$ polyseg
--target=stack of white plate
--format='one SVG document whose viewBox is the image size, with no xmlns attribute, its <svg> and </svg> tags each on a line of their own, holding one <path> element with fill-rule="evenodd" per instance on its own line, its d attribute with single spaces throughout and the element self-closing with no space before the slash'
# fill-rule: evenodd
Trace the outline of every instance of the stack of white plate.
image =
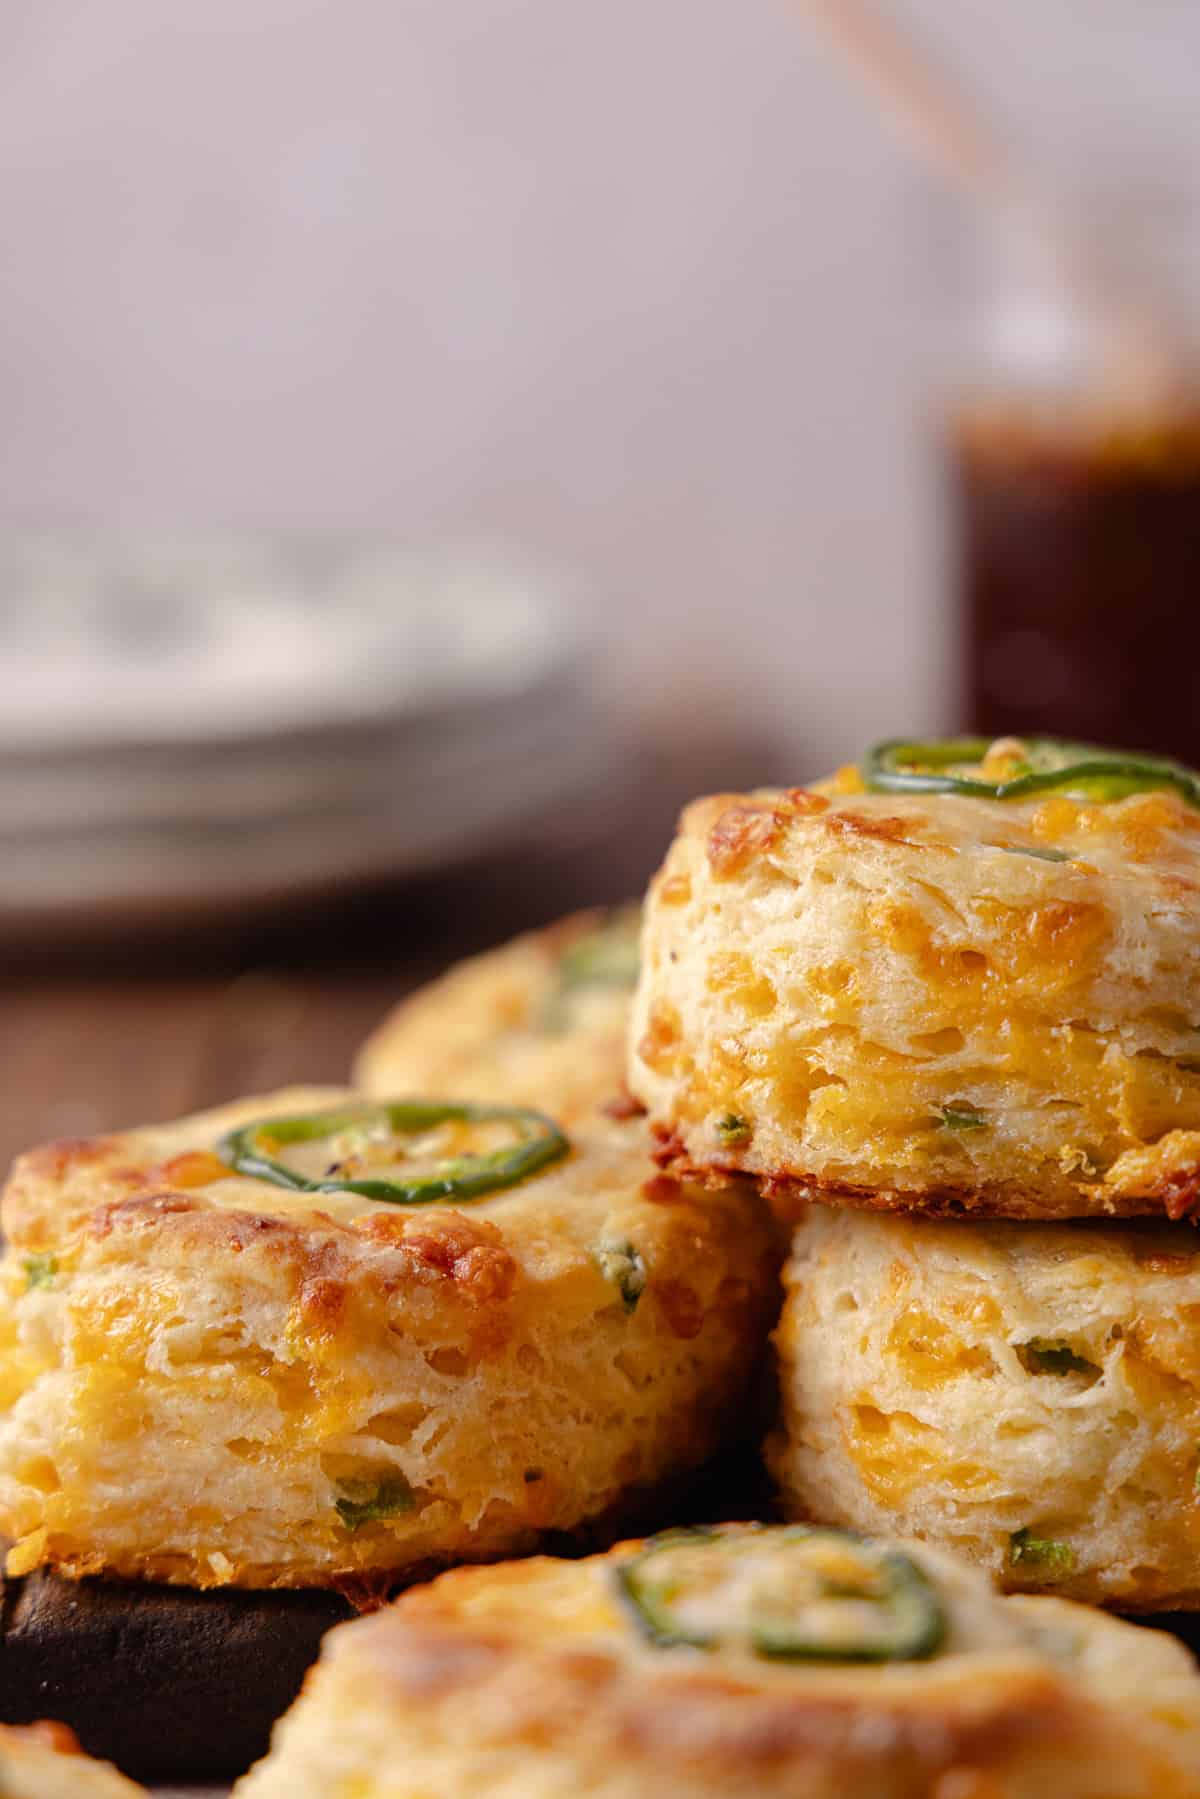
<svg viewBox="0 0 1200 1799">
<path fill-rule="evenodd" d="M 0 541 L 0 931 L 171 920 L 218 907 L 259 905 L 385 875 L 418 872 L 479 854 L 604 780 L 610 752 L 604 727 L 590 704 L 580 645 L 559 597 L 549 585 L 486 556 L 421 554 L 361 543 L 7 532 Z"/>
</svg>

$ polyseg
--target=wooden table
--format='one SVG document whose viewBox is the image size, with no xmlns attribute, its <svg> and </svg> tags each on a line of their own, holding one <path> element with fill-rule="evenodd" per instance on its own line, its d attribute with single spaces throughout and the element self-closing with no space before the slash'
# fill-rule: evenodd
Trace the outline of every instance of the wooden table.
<svg viewBox="0 0 1200 1799">
<path fill-rule="evenodd" d="M 120 1126 L 168 1119 L 245 1093 L 266 1092 L 295 1080 L 344 1081 L 355 1046 L 400 983 L 323 975 L 249 973 L 168 978 L 134 983 L 92 977 L 44 985 L 8 986 L 0 999 L 0 1066 L 5 1070 L 0 1101 L 0 1152 L 6 1164 L 20 1147 L 52 1138 L 88 1135 Z"/>
</svg>

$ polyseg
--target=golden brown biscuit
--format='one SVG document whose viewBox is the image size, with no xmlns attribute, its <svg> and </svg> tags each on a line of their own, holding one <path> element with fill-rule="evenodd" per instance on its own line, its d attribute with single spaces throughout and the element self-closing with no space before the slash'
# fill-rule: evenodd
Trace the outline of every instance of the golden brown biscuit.
<svg viewBox="0 0 1200 1799">
<path fill-rule="evenodd" d="M 1200 1196 L 1200 811 L 1173 792 L 1147 792 L 1104 803 L 1056 793 L 1000 801 L 950 793 L 861 792 L 852 775 L 824 792 L 774 791 L 702 799 L 689 807 L 647 902 L 642 974 L 633 1010 L 629 1084 L 660 1132 L 663 1159 L 683 1169 L 750 1172 L 784 1205 L 816 1197 L 856 1206 L 1037 1218 L 1113 1214 L 1186 1215 Z"/>
<path fill-rule="evenodd" d="M 108 1764 L 94 1761 L 84 1756 L 72 1732 L 60 1723 L 41 1723 L 23 1727 L 0 1726 L 0 1792 L 8 1799 L 136 1799 L 145 1793 Z"/>
<path fill-rule="evenodd" d="M 614 1099 L 622 1089 L 630 1001 L 636 980 L 640 910 L 636 905 L 614 910 L 581 912 L 462 963 L 397 1006 L 361 1048 L 355 1067 L 354 1080 L 367 1093 L 387 1097 L 430 1091 L 450 1096 L 536 1105 L 568 1124 Z"/>
<path fill-rule="evenodd" d="M 1191 1227 L 1152 1223 L 1031 1225 L 1005 1222 L 951 1222 L 813 1208 L 798 1226 L 785 1276 L 786 1302 L 776 1336 L 784 1421 L 770 1458 L 794 1516 L 919 1537 L 968 1555 L 1009 1589 L 1041 1590 L 1138 1611 L 1200 1608 L 1200 1239 Z"/>
<path fill-rule="evenodd" d="M 511 1553 L 604 1516 L 696 1466 L 717 1447 L 740 1403 L 774 1311 L 778 1262 L 770 1224 L 746 1186 L 714 1197 L 653 1175 L 643 1121 L 597 1121 L 556 1161 L 504 1191 L 405 1205 L 363 1194 L 360 1186 L 425 1177 L 461 1184 L 480 1164 L 462 1158 L 540 1151 L 554 1127 L 502 1120 L 429 1122 L 416 1136 L 395 1137 L 388 1110 L 337 1090 L 299 1090 L 248 1100 L 173 1124 L 45 1148 L 19 1158 L 2 1204 L 9 1249 L 0 1273 L 0 1529 L 15 1540 L 9 1573 L 40 1565 L 203 1586 L 343 1586 L 392 1580 L 427 1565 Z M 321 1187 L 298 1192 L 222 1164 L 215 1152 L 227 1132 Z M 347 1116 L 310 1132 L 307 1117 L 330 1108 Z"/>
<path fill-rule="evenodd" d="M 1194 1799 L 1200 1788 L 1200 1679 L 1190 1655 L 1172 1639 L 1054 1599 L 998 1598 L 979 1573 L 923 1547 L 851 1542 L 827 1532 L 798 1545 L 787 1530 L 750 1527 L 739 1533 L 684 1533 L 576 1563 L 545 1560 L 453 1572 L 373 1616 L 333 1630 L 297 1704 L 277 1728 L 271 1754 L 237 1789 L 238 1799 L 434 1799 L 643 1799 L 1048 1799 Z M 679 1627 L 706 1647 L 652 1637 L 629 1599 L 650 1592 L 652 1624 Z M 897 1659 L 872 1664 L 843 1658 L 883 1646 Z"/>
</svg>

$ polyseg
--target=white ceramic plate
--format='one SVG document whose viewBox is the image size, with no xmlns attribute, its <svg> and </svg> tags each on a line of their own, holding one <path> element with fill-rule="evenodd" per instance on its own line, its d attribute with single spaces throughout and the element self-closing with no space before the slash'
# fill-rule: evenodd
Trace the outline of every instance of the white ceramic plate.
<svg viewBox="0 0 1200 1799">
<path fill-rule="evenodd" d="M 0 657 L 7 696 L 0 723 L 0 931 L 122 929 L 169 913 L 174 921 L 222 907 L 260 907 L 386 875 L 415 873 L 470 858 L 608 777 L 613 756 L 602 721 L 591 705 L 579 647 L 560 599 L 547 584 L 477 555 L 423 555 L 328 540 L 241 542 L 20 534 L 0 538 Z"/>
</svg>

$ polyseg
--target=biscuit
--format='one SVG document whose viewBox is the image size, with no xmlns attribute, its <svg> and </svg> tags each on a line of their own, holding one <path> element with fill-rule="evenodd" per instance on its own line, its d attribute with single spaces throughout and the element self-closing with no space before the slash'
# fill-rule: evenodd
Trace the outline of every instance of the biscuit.
<svg viewBox="0 0 1200 1799">
<path fill-rule="evenodd" d="M 771 1445 L 771 1462 L 793 1516 L 916 1537 L 965 1554 L 1011 1590 L 1041 1590 L 1134 1611 L 1200 1608 L 1200 1240 L 1190 1228 L 1149 1222 L 1024 1225 L 1004 1221 L 952 1222 L 813 1207 L 798 1227 L 785 1276 L 786 1301 L 776 1337 L 784 1428 Z"/>
<path fill-rule="evenodd" d="M 20 1580 L 0 1578 L 0 1721 L 29 1723 L 49 1712 L 73 1728 L 88 1751 L 148 1783 L 232 1780 L 266 1752 L 272 1726 L 294 1700 L 327 1628 L 353 1615 L 349 1603 L 333 1591 L 208 1590 L 111 1580 L 71 1580 L 41 1569 Z M 761 1460 L 741 1446 L 687 1477 L 685 1489 L 664 1496 L 659 1516 L 685 1523 L 760 1516 L 773 1499 Z"/>
<path fill-rule="evenodd" d="M 650 1547 L 635 1543 L 579 1563 L 544 1559 L 448 1574 L 382 1612 L 331 1631 L 298 1703 L 275 1731 L 272 1752 L 236 1789 L 238 1799 L 326 1799 L 335 1791 L 366 1799 L 474 1799 L 643 1799 L 987 1799 L 1193 1799 L 1200 1786 L 1200 1679 L 1190 1655 L 1172 1639 L 1056 1599 L 996 1597 L 983 1575 L 923 1546 L 865 1543 L 836 1533 L 755 1528 L 669 1534 Z M 885 1651 L 887 1663 L 850 1659 Z"/>
<path fill-rule="evenodd" d="M 24 1727 L 0 1726 L 0 1790 L 7 1799 L 135 1799 L 143 1793 L 113 1767 L 84 1757 L 71 1731 L 61 1724 L 40 1722 Z"/>
<path fill-rule="evenodd" d="M 546 1119 L 451 1119 L 396 1137 L 393 1113 L 339 1090 L 297 1090 L 246 1101 L 169 1125 L 35 1150 L 17 1161 L 1 1209 L 9 1246 L 0 1273 L 0 1530 L 11 1539 L 10 1575 L 41 1567 L 196 1586 L 333 1587 L 357 1596 L 442 1563 L 524 1552 L 553 1533 L 601 1525 L 704 1462 L 736 1421 L 777 1303 L 777 1251 L 770 1222 L 745 1184 L 714 1196 L 653 1174 L 644 1122 L 601 1120 L 572 1140 L 562 1158 L 507 1189 L 463 1197 L 492 1161 L 541 1153 L 555 1131 Z M 317 1189 L 297 1191 L 219 1160 L 217 1146 L 264 1118 L 270 1124 L 249 1137 L 274 1168 Z M 415 1179 L 423 1196 L 428 1169 L 451 1199 L 401 1205 L 362 1191 Z M 311 1114 L 335 1113 L 302 1141 Z"/>
<path fill-rule="evenodd" d="M 637 976 L 640 909 L 631 905 L 608 912 L 596 910 L 574 914 L 543 930 L 531 932 L 498 949 L 464 961 L 396 1007 L 361 1048 L 354 1071 L 355 1084 L 371 1094 L 387 1097 L 430 1091 L 449 1096 L 537 1105 L 567 1124 L 613 1099 L 622 1090 L 630 999 Z"/>
<path fill-rule="evenodd" d="M 1000 801 L 947 793 L 865 793 L 853 773 L 822 791 L 771 791 L 706 798 L 689 806 L 647 902 L 641 979 L 634 1002 L 628 1084 L 657 1127 L 663 1160 L 683 1170 L 751 1173 L 786 1211 L 813 1198 L 871 1208 L 1043 1218 L 1114 1214 L 1184 1217 L 1200 1197 L 1200 812 L 1173 792 L 1141 793 L 1107 803 L 1055 794 Z"/>
</svg>

